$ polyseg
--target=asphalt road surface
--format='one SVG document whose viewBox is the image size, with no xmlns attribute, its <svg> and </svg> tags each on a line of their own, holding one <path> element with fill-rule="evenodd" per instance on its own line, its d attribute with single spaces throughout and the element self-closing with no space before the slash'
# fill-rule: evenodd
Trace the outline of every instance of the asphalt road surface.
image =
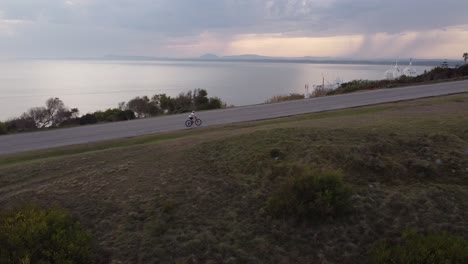
<svg viewBox="0 0 468 264">
<path fill-rule="evenodd" d="M 468 92 L 468 81 L 453 82 L 400 88 L 387 89 L 308 99 L 270 104 L 255 105 L 202 112 L 196 115 L 203 120 L 202 127 L 224 124 L 273 118 L 338 109 L 420 98 Z M 0 136 L 0 155 L 71 145 L 138 136 L 187 129 L 184 124 L 187 119 L 187 114 L 180 114 L 161 117 L 102 124 L 84 126 L 62 129 L 29 133 L 23 133 Z"/>
</svg>

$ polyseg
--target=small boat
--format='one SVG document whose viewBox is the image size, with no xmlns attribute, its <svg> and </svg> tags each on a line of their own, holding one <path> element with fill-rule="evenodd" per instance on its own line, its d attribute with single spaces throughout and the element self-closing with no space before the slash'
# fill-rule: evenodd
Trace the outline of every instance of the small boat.
<svg viewBox="0 0 468 264">
<path fill-rule="evenodd" d="M 385 79 L 389 80 L 393 80 L 398 78 L 402 76 L 403 75 L 401 70 L 398 66 L 398 62 L 397 60 L 395 65 L 396 66 L 394 66 L 388 70 L 384 72 L 384 75 Z"/>
<path fill-rule="evenodd" d="M 398 61 L 397 60 L 395 66 L 384 72 L 384 75 L 385 79 L 390 80 L 398 79 L 399 78 L 404 75 L 410 77 L 414 77 L 418 75 L 417 71 L 413 68 L 412 63 L 412 59 L 410 59 L 410 63 L 409 64 L 405 69 L 401 70 L 398 65 Z"/>
<path fill-rule="evenodd" d="M 412 59 L 411 57 L 409 65 L 403 70 L 403 74 L 406 76 L 411 77 L 416 77 L 418 75 L 416 70 L 413 68 L 412 63 Z"/>
</svg>

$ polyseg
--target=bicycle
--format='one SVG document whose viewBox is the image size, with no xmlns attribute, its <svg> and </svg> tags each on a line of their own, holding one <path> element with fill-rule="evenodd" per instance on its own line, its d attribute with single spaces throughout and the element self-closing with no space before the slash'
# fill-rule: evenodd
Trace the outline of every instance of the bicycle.
<svg viewBox="0 0 468 264">
<path fill-rule="evenodd" d="M 194 122 L 194 120 L 189 119 L 185 121 L 185 125 L 188 127 L 191 127 L 194 123 L 198 126 L 200 126 L 202 124 L 202 120 L 198 118 L 196 118 Z"/>
</svg>

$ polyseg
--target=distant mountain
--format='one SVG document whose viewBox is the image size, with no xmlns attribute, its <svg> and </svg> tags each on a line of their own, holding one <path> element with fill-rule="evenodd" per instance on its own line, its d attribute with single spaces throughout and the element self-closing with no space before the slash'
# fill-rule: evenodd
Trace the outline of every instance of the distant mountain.
<svg viewBox="0 0 468 264">
<path fill-rule="evenodd" d="M 221 57 L 222 59 L 239 60 L 259 60 L 272 59 L 276 59 L 278 58 L 252 54 L 242 54 L 244 55 L 239 55 L 225 56 Z"/>
<path fill-rule="evenodd" d="M 331 61 L 336 60 L 340 60 L 340 58 L 332 57 L 321 57 L 309 56 L 306 56 L 297 58 L 294 59 L 305 60 L 329 60 Z M 341 60 L 346 60 L 343 58 L 341 58 Z"/>
<path fill-rule="evenodd" d="M 209 53 L 201 56 L 197 59 L 208 60 L 218 60 L 216 59 L 223 60 L 253 60 L 272 59 L 276 59 L 278 58 L 258 55 L 252 54 L 235 55 L 229 56 L 218 56 L 214 54 Z"/>
<path fill-rule="evenodd" d="M 305 57 L 272 57 L 253 54 L 249 54 L 226 56 L 218 56 L 214 54 L 208 53 L 198 57 L 187 58 L 161 57 L 125 55 L 108 55 L 97 58 L 85 58 L 88 59 L 115 60 L 134 60 L 157 61 L 209 61 L 232 62 L 240 61 L 247 62 L 257 62 L 280 63 L 309 63 L 332 64 L 354 64 L 387 65 L 394 65 L 396 59 L 390 58 L 378 58 L 370 59 L 348 58 L 326 57 L 303 56 Z M 413 58 L 413 65 L 440 66 L 445 59 L 421 59 Z M 450 66 L 461 65 L 463 64 L 463 60 L 446 60 Z M 409 58 L 405 59 L 398 59 L 398 65 L 404 65 L 409 63 Z"/>
<path fill-rule="evenodd" d="M 218 56 L 214 54 L 208 53 L 209 54 L 205 54 L 199 57 L 199 59 L 208 60 L 215 60 L 220 58 Z"/>
<path fill-rule="evenodd" d="M 102 59 L 109 60 L 152 60 L 163 59 L 161 58 L 154 57 L 148 56 L 144 56 L 126 55 L 117 55 L 109 54 L 111 55 L 106 55 L 102 57 Z"/>
<path fill-rule="evenodd" d="M 340 60 L 339 58 L 327 57 L 314 57 L 310 56 L 298 57 L 278 57 L 266 56 L 254 54 L 230 55 L 231 56 L 219 56 L 212 54 L 208 53 L 199 57 L 199 59 L 207 59 L 214 60 L 212 59 L 227 60 L 280 60 L 299 60 L 297 61 L 306 60 Z"/>
</svg>

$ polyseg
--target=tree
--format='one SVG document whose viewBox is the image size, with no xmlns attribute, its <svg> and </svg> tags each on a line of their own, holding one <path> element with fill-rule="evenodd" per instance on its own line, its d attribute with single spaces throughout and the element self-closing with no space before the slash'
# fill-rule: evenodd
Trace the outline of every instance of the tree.
<svg viewBox="0 0 468 264">
<path fill-rule="evenodd" d="M 118 109 L 123 110 L 121 111 L 126 110 L 127 110 L 127 107 L 125 102 L 123 101 L 124 102 L 119 102 L 118 105 Z"/>
<path fill-rule="evenodd" d="M 466 65 L 466 61 L 468 60 L 468 53 L 465 52 L 463 55 L 463 57 Z"/>
<path fill-rule="evenodd" d="M 153 116 L 157 115 L 162 112 L 159 106 L 159 101 L 155 100 L 155 95 L 151 100 L 146 96 L 142 96 L 144 97 L 137 97 L 131 100 L 127 103 L 126 109 L 132 110 L 139 118 L 144 117 Z M 120 109 L 120 104 L 119 107 Z"/>
<path fill-rule="evenodd" d="M 49 125 L 51 121 L 49 117 L 49 115 L 46 108 L 44 107 L 33 107 L 28 110 L 23 116 L 26 119 L 30 118 L 34 121 L 36 129 L 37 128 L 41 128 L 45 127 Z"/>
<path fill-rule="evenodd" d="M 173 112 L 175 108 L 175 104 L 174 99 L 169 96 L 168 96 L 165 94 L 157 94 L 152 97 L 152 101 L 153 101 L 166 113 L 171 113 Z"/>
<path fill-rule="evenodd" d="M 79 125 L 80 123 L 79 111 L 78 108 L 73 108 L 69 110 L 66 110 L 63 114 L 63 121 L 58 125 L 63 126 L 68 126 Z"/>
<path fill-rule="evenodd" d="M 193 109 L 193 102 L 192 91 L 188 91 L 187 93 L 181 93 L 174 99 L 173 100 L 174 109 L 172 113 L 180 113 L 187 112 Z"/>
<path fill-rule="evenodd" d="M 136 116 L 140 118 L 146 116 L 148 107 L 149 100 L 147 96 L 142 96 L 144 97 L 137 97 L 133 99 L 132 99 L 127 103 L 127 107 L 126 108 L 135 112 Z"/>
<path fill-rule="evenodd" d="M 58 98 L 49 98 L 46 102 L 46 107 L 34 107 L 28 110 L 22 117 L 26 119 L 31 119 L 34 121 L 36 128 L 54 127 L 58 126 L 63 122 L 69 118 L 71 118 L 74 114 L 78 115 L 78 109 L 75 108 L 70 111 L 66 108 L 63 102 Z"/>
<path fill-rule="evenodd" d="M 208 108 L 209 100 L 207 96 L 207 91 L 203 89 L 195 89 L 193 93 L 194 104 L 196 109 L 199 110 L 209 109 Z"/>
<path fill-rule="evenodd" d="M 187 112 L 193 110 L 200 110 L 217 109 L 225 107 L 224 103 L 220 99 L 216 97 L 212 97 L 208 98 L 208 92 L 204 89 L 197 89 L 184 93 L 180 93 L 177 97 L 173 98 L 164 94 L 157 94 L 152 97 L 151 100 L 152 103 L 157 106 L 165 113 L 170 114 Z"/>
<path fill-rule="evenodd" d="M 224 105 L 220 98 L 216 97 L 210 97 L 209 100 L 207 109 L 218 109 L 225 108 L 225 103 Z"/>
<path fill-rule="evenodd" d="M 56 97 L 57 98 L 49 98 L 46 102 L 47 113 L 48 113 L 50 121 L 50 125 L 53 127 L 57 126 L 67 118 L 67 114 L 66 113 L 68 110 L 60 99 Z"/>
</svg>

